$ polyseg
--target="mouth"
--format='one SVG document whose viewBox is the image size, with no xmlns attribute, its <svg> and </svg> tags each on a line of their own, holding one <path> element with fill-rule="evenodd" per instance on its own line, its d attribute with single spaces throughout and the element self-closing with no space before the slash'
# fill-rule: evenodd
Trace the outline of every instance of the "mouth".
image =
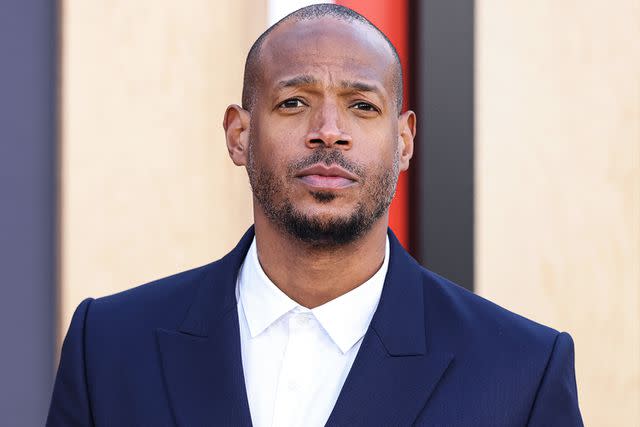
<svg viewBox="0 0 640 427">
<path fill-rule="evenodd" d="M 354 185 L 358 182 L 358 177 L 340 166 L 335 165 L 327 166 L 323 164 L 316 164 L 312 166 L 304 169 L 295 176 L 309 187 L 312 187 L 316 190 L 326 189 L 333 190 L 341 189 L 350 187 Z"/>
</svg>

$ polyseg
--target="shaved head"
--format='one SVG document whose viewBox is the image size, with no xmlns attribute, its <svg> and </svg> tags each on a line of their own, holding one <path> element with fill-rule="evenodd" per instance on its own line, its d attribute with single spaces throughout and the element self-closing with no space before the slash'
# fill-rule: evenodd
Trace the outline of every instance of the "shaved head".
<svg viewBox="0 0 640 427">
<path fill-rule="evenodd" d="M 272 32 L 284 24 L 293 22 L 306 21 L 329 17 L 350 23 L 357 23 L 370 29 L 383 38 L 390 49 L 394 59 L 393 91 L 398 115 L 401 111 L 403 99 L 402 69 L 398 53 L 388 37 L 373 24 L 363 16 L 346 7 L 334 4 L 317 4 L 302 8 L 286 16 L 266 30 L 253 44 L 247 56 L 245 64 L 242 97 L 242 106 L 246 111 L 251 111 L 254 105 L 261 74 L 261 49 L 265 41 Z"/>
</svg>

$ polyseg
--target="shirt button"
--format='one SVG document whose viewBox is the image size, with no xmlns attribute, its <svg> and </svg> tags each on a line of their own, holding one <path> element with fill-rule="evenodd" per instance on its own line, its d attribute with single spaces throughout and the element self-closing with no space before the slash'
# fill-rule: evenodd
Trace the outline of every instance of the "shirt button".
<svg viewBox="0 0 640 427">
<path fill-rule="evenodd" d="M 296 323 L 301 326 L 305 326 L 309 324 L 311 320 L 311 318 L 309 315 L 303 314 L 299 314 L 296 318 Z"/>
<path fill-rule="evenodd" d="M 299 385 L 297 382 L 293 381 L 289 381 L 288 386 L 289 391 L 295 392 L 296 391 L 299 389 Z"/>
</svg>

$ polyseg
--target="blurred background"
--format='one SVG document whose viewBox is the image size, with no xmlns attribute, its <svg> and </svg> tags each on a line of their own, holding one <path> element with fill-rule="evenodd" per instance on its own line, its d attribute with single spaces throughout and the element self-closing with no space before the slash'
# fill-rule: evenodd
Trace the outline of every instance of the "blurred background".
<svg viewBox="0 0 640 427">
<path fill-rule="evenodd" d="M 405 246 L 425 266 L 517 313 L 572 334 L 575 341 L 577 381 L 586 426 L 640 425 L 640 38 L 640 3 L 636 0 L 475 0 L 354 0 L 338 2 L 362 13 L 388 34 L 401 54 L 405 76 L 405 107 L 417 110 L 419 127 L 412 169 L 402 177 L 392 209 L 391 224 Z M 44 424 L 59 352 L 72 312 L 83 298 L 103 296 L 215 260 L 230 250 L 252 221 L 250 191 L 244 170 L 234 167 L 227 155 L 221 123 L 226 105 L 240 102 L 244 58 L 256 36 L 284 15 L 311 2 L 275 0 L 135 0 L 5 0 L 0 6 L 0 263 L 3 272 L 0 293 L 0 425 L 33 426 Z"/>
</svg>

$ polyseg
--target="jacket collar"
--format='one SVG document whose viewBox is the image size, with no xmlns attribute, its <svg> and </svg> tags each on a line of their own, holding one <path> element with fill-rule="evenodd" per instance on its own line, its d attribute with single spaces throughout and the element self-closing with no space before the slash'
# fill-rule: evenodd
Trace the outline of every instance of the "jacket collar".
<svg viewBox="0 0 640 427">
<path fill-rule="evenodd" d="M 395 356 L 424 354 L 426 348 L 422 281 L 420 277 L 420 265 L 404 250 L 393 232 L 389 228 L 390 257 L 387 275 L 379 304 L 370 326 L 375 330 L 390 355 Z M 254 237 L 254 226 L 247 230 L 233 250 L 219 261 L 213 264 L 200 287 L 190 309 L 180 328 L 180 332 L 199 337 L 207 337 L 210 331 L 225 313 L 236 308 L 235 286 L 238 273 Z M 393 284 L 400 278 L 402 283 Z"/>
<path fill-rule="evenodd" d="M 389 230 L 390 252 L 389 266 L 380 301 L 356 358 L 326 425 L 410 425 L 424 406 L 453 357 L 450 353 L 429 350 L 426 341 L 424 284 L 421 267 L 406 253 L 393 233 Z M 233 251 L 220 260 L 206 267 L 196 296 L 178 331 L 157 330 L 157 335 L 167 390 L 178 425 L 251 425 L 242 366 L 235 286 L 238 272 L 254 236 L 253 226 L 247 231 Z"/>
<path fill-rule="evenodd" d="M 211 264 L 199 287 L 193 302 L 179 330 L 183 333 L 200 337 L 208 337 L 212 328 L 216 328 L 220 320 L 230 311 L 236 309 L 237 302 L 235 292 L 235 286 L 238 273 L 254 237 L 254 227 L 252 226 L 246 232 L 233 250 L 217 262 Z"/>
<path fill-rule="evenodd" d="M 390 264 L 378 308 L 372 320 L 372 326 L 390 356 L 419 355 L 425 354 L 426 346 L 423 287 L 420 267 L 417 263 L 403 248 L 391 230 L 389 230 L 390 246 Z"/>
</svg>

